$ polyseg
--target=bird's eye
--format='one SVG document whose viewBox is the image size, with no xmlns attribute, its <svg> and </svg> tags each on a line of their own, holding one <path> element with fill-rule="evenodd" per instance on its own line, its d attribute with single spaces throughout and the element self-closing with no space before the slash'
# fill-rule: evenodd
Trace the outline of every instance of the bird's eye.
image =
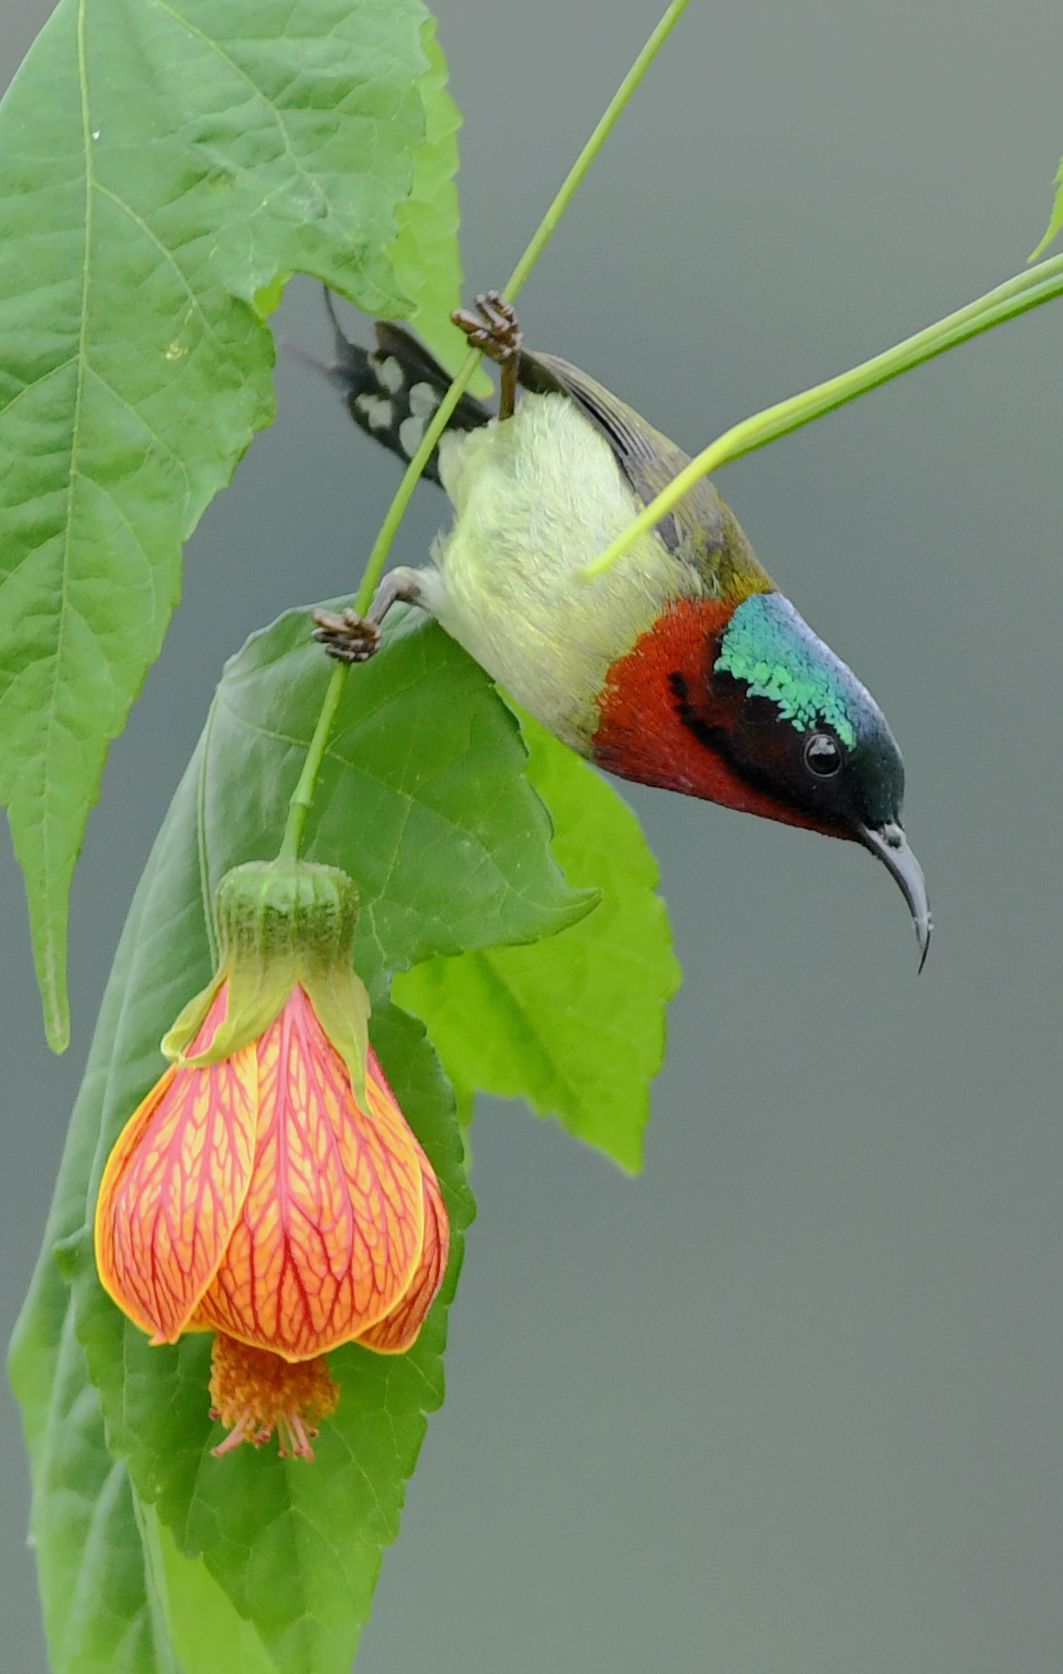
<svg viewBox="0 0 1063 1674">
<path fill-rule="evenodd" d="M 842 766 L 842 751 L 836 739 L 830 733 L 818 732 L 810 736 L 804 747 L 804 759 L 807 766 L 814 775 L 825 778 L 836 775 Z"/>
</svg>

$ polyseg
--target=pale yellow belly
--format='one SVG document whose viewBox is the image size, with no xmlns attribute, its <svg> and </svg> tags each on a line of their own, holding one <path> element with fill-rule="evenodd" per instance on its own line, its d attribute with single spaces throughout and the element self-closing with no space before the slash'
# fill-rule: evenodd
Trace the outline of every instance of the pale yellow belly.
<svg viewBox="0 0 1063 1674">
<path fill-rule="evenodd" d="M 655 533 L 642 538 L 628 555 L 603 576 L 586 584 L 577 577 L 642 508 L 622 477 L 607 442 L 567 397 L 524 395 L 513 418 L 469 433 L 445 436 L 440 456 L 441 478 L 455 509 L 454 527 L 437 540 L 432 554 L 443 584 L 432 586 L 432 606 L 444 628 L 546 727 L 577 749 L 586 750 L 597 726 L 597 703 L 608 669 L 656 619 L 669 599 L 698 593 L 698 577 L 669 553 Z"/>
</svg>

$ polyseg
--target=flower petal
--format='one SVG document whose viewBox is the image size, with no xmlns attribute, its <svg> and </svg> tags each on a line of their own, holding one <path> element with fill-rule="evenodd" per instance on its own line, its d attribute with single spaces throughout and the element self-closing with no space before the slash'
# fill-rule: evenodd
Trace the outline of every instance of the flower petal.
<svg viewBox="0 0 1063 1674">
<path fill-rule="evenodd" d="M 119 1306 L 157 1342 L 175 1340 L 184 1330 L 223 1255 L 252 1176 L 256 1117 L 257 1061 L 254 1045 L 206 1068 L 169 1067 L 128 1122 L 112 1152 L 101 1183 L 96 1216 L 96 1258 L 102 1284 Z M 199 1032 L 199 1041 L 210 1041 L 225 1013 L 226 991 L 222 985 Z"/>
<path fill-rule="evenodd" d="M 282 1012 L 259 1041 L 259 1123 L 253 1180 L 224 1258 L 193 1322 L 294 1360 L 311 1358 L 355 1337 L 390 1311 L 409 1287 L 424 1243 L 424 1206 L 420 1149 L 385 1083 L 370 1088 L 369 1115 L 355 1104 L 347 1067 L 325 1033 L 303 988 L 295 987 Z"/>
<path fill-rule="evenodd" d="M 435 1175 L 425 1158 L 423 1165 L 423 1185 L 425 1209 L 425 1232 L 421 1259 L 410 1286 L 393 1311 L 357 1339 L 364 1346 L 380 1353 L 402 1354 L 413 1345 L 443 1279 L 449 1248 L 449 1219 Z"/>
</svg>

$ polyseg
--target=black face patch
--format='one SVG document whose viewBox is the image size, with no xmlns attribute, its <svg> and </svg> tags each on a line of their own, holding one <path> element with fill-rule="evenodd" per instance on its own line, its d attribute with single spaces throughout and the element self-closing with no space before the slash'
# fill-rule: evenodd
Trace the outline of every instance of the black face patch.
<svg viewBox="0 0 1063 1674">
<path fill-rule="evenodd" d="M 695 709 L 690 701 L 688 680 L 681 671 L 674 671 L 668 675 L 669 686 L 676 700 L 675 711 L 681 722 L 704 747 L 720 751 L 725 742 L 725 736 L 722 729 L 710 725 Z"/>
<path fill-rule="evenodd" d="M 697 677 L 675 669 L 666 676 L 676 717 L 698 743 L 728 765 L 748 786 L 815 820 L 824 829 L 847 831 L 860 824 L 878 824 L 898 817 L 901 796 L 889 764 L 899 757 L 883 722 L 882 762 L 875 739 L 854 752 L 847 749 L 823 722 L 814 732 L 798 730 L 782 717 L 777 702 L 759 694 L 751 696 L 744 682 L 723 671 L 716 671 L 703 688 Z M 809 738 L 829 738 L 839 754 L 838 768 L 829 775 L 816 772 L 806 759 Z M 883 816 L 875 803 L 875 792 L 885 789 L 888 806 Z"/>
</svg>

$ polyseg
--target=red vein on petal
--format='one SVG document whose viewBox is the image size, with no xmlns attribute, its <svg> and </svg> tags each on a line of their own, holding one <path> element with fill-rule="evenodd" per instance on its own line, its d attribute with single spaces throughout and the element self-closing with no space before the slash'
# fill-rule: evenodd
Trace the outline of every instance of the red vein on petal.
<svg viewBox="0 0 1063 1674">
<path fill-rule="evenodd" d="M 435 1174 L 425 1158 L 423 1165 L 423 1184 L 425 1207 L 425 1235 L 421 1257 L 411 1285 L 394 1310 L 360 1336 L 359 1343 L 378 1352 L 395 1354 L 407 1351 L 414 1343 L 443 1280 L 449 1251 L 449 1220 Z"/>
<path fill-rule="evenodd" d="M 198 1068 L 170 1066 L 130 1120 L 112 1152 L 101 1184 L 96 1221 L 97 1263 L 104 1287 L 135 1322 L 159 1341 L 172 1341 L 183 1331 L 222 1259 L 252 1175 L 257 1067 L 253 1045 L 216 1064 Z M 193 1045 L 212 1038 L 225 1011 L 226 992 L 223 984 Z"/>
<path fill-rule="evenodd" d="M 241 1214 L 218 1272 L 195 1321 L 295 1360 L 319 1354 L 355 1336 L 393 1309 L 412 1281 L 425 1237 L 421 1151 L 393 1099 L 370 1116 L 356 1106 L 346 1065 L 325 1034 L 304 991 L 298 986 L 259 1043 L 259 1119 L 254 1172 Z"/>
</svg>

